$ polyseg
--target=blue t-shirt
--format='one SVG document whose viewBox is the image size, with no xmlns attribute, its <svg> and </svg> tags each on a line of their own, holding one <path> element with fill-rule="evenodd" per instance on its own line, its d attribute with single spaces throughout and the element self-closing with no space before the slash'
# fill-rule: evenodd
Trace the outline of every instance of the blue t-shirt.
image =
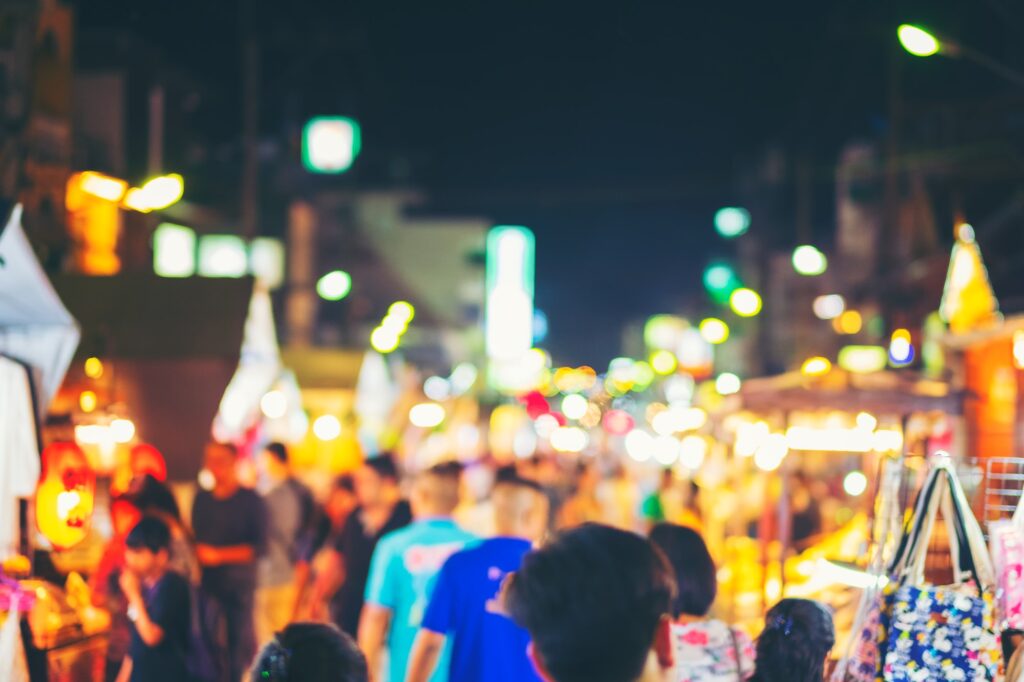
<svg viewBox="0 0 1024 682">
<path fill-rule="evenodd" d="M 389 637 L 389 682 L 404 682 L 410 654 L 439 571 L 449 557 L 477 538 L 461 529 L 451 519 L 424 519 L 384 536 L 374 550 L 365 595 L 365 602 L 392 610 Z M 432 682 L 447 682 L 446 666 L 438 665 L 438 673 L 431 678 Z"/>
<path fill-rule="evenodd" d="M 446 636 L 452 648 L 448 682 L 541 682 L 526 654 L 530 635 L 499 610 L 498 598 L 502 582 L 508 574 L 519 569 L 523 556 L 532 549 L 529 541 L 513 538 L 496 538 L 486 540 L 451 557 L 442 569 L 423 623 L 423 628 Z"/>
</svg>

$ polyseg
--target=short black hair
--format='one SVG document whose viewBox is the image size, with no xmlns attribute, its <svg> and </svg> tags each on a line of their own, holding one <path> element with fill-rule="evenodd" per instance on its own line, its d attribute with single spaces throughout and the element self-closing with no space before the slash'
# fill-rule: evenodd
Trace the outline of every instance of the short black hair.
<svg viewBox="0 0 1024 682">
<path fill-rule="evenodd" d="M 529 631 L 540 659 L 556 682 L 623 682 L 639 678 L 649 654 L 660 620 L 669 614 L 674 590 L 674 583 L 670 568 L 662 555 L 649 540 L 629 532 L 595 524 L 585 524 L 560 535 L 550 544 L 527 555 L 520 570 L 510 580 L 506 594 L 506 604 L 512 619 Z"/>
<path fill-rule="evenodd" d="M 166 514 L 178 521 L 181 520 L 180 508 L 170 488 L 150 474 L 146 474 L 133 482 L 130 492 L 125 495 L 125 499 L 133 504 L 141 513 L 146 514 L 157 512 Z"/>
<path fill-rule="evenodd" d="M 394 457 L 387 453 L 383 453 L 377 456 L 368 458 L 364 461 L 364 465 L 372 469 L 381 477 L 386 479 L 390 479 L 397 482 L 399 478 L 399 472 Z"/>
<path fill-rule="evenodd" d="M 682 614 L 701 617 L 707 614 L 714 602 L 717 594 L 717 574 L 716 567 L 705 542 L 699 533 L 690 528 L 668 523 L 660 523 L 651 530 L 650 539 L 665 555 L 673 569 L 677 586 L 677 593 L 672 606 L 673 617 L 677 617 Z"/>
<path fill-rule="evenodd" d="M 282 464 L 288 464 L 288 453 L 287 448 L 283 443 L 277 442 L 271 442 L 264 447 L 264 450 L 269 453 Z"/>
<path fill-rule="evenodd" d="M 434 475 L 447 478 L 460 478 L 464 468 L 462 464 L 457 461 L 451 460 L 436 464 L 427 471 Z"/>
<path fill-rule="evenodd" d="M 759 682 L 819 682 L 822 678 L 825 660 L 835 643 L 835 631 L 831 613 L 822 605 L 814 601 L 802 599 L 783 599 L 766 614 L 766 625 L 757 643 L 755 680 Z"/>
<path fill-rule="evenodd" d="M 515 465 L 505 465 L 498 468 L 495 473 L 494 479 L 496 484 L 507 480 L 516 480 L 521 478 L 517 472 Z"/>
<path fill-rule="evenodd" d="M 542 495 L 546 494 L 542 485 L 534 480 L 520 476 L 513 469 L 510 473 L 498 477 L 495 482 L 495 487 L 499 486 L 509 486 L 532 490 Z"/>
<path fill-rule="evenodd" d="M 171 538 L 170 530 L 166 523 L 155 517 L 143 517 L 128 534 L 125 540 L 125 546 L 130 549 L 137 550 L 146 549 L 154 553 L 164 550 L 169 550 Z"/>
<path fill-rule="evenodd" d="M 365 658 L 351 638 L 333 625 L 314 623 L 292 623 L 280 632 L 259 653 L 250 674 L 251 682 L 366 682 L 368 676 Z"/>
<path fill-rule="evenodd" d="M 334 481 L 334 488 L 337 490 L 343 490 L 354 494 L 355 491 L 353 478 L 351 474 L 343 474 L 336 477 Z"/>
</svg>

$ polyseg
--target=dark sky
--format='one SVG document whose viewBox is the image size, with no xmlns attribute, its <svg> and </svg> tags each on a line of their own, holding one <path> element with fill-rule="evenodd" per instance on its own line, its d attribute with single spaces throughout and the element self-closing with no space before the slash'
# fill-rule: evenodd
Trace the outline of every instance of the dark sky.
<svg viewBox="0 0 1024 682">
<path fill-rule="evenodd" d="M 826 0 L 771 3 L 756 1 L 577 2 L 345 1 L 266 3 L 256 8 L 256 23 L 264 48 L 264 134 L 274 136 L 314 113 L 353 113 L 363 122 L 365 164 L 379 172 L 398 173 L 431 192 L 436 211 L 476 214 L 533 228 L 538 244 L 537 303 L 551 318 L 550 348 L 562 361 L 603 364 L 618 351 L 623 323 L 698 300 L 700 271 L 709 256 L 729 252 L 711 228 L 714 208 L 736 202 L 737 178 L 771 141 L 806 154 L 822 172 L 815 177 L 814 231 L 826 242 L 833 228 L 830 168 L 843 141 L 885 132 L 887 71 L 893 55 L 895 25 L 904 20 L 925 22 L 1024 66 L 1011 46 L 1020 43 L 1021 12 L 1004 0 Z M 239 66 L 237 5 L 223 0 L 88 1 L 79 6 L 82 26 L 131 25 L 213 89 L 210 126 L 229 136 L 237 129 Z M 1005 87 L 975 67 L 948 60 L 906 64 L 904 87 L 909 98 L 986 96 Z M 796 237 L 779 233 L 771 239 L 786 246 Z"/>
</svg>

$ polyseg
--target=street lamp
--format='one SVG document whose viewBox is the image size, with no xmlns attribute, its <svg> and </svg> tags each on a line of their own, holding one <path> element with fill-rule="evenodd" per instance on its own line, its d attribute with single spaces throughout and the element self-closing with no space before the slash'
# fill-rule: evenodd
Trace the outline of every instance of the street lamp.
<svg viewBox="0 0 1024 682">
<path fill-rule="evenodd" d="M 897 36 L 903 48 L 910 54 L 920 57 L 929 57 L 937 54 L 953 58 L 965 58 L 993 72 L 1019 86 L 1024 87 L 1024 75 L 1014 69 L 1003 64 L 991 57 L 918 25 L 902 24 L 897 28 Z"/>
</svg>

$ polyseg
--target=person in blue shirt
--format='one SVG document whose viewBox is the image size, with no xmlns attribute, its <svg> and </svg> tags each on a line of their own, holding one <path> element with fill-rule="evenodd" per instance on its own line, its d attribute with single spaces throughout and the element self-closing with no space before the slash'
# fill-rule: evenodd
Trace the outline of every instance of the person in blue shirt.
<svg viewBox="0 0 1024 682">
<path fill-rule="evenodd" d="M 440 656 L 447 641 L 451 643 L 448 682 L 529 682 L 540 681 L 527 654 L 530 638 L 526 630 L 516 625 L 503 611 L 499 594 L 506 576 L 519 569 L 522 559 L 543 536 L 548 526 L 548 500 L 542 488 L 534 482 L 516 477 L 500 479 L 492 494 L 497 535 L 452 556 L 443 567 L 410 659 L 406 682 L 426 682 L 435 670 L 445 668 Z"/>
<path fill-rule="evenodd" d="M 415 521 L 407 527 L 384 536 L 374 551 L 365 593 L 365 605 L 359 626 L 358 641 L 367 658 L 371 680 L 385 679 L 389 682 L 400 682 L 404 679 L 408 659 L 438 574 L 447 559 L 477 538 L 456 525 L 451 516 L 459 501 L 460 466 L 444 464 L 425 471 L 415 479 L 410 499 Z M 381 678 L 381 654 L 386 642 L 389 652 L 388 677 Z M 445 682 L 447 676 L 442 672 L 432 682 Z"/>
</svg>

